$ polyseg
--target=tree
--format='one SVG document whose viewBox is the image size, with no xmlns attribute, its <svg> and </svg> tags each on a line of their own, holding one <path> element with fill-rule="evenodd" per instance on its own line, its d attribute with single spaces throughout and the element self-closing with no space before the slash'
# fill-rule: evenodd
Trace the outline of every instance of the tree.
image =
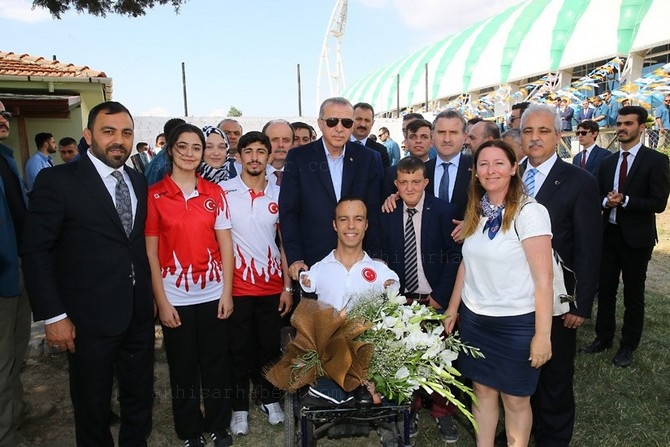
<svg viewBox="0 0 670 447">
<path fill-rule="evenodd" d="M 228 117 L 241 117 L 243 113 L 242 111 L 238 109 L 234 106 L 231 106 L 227 114 Z"/>
<path fill-rule="evenodd" d="M 146 9 L 150 9 L 157 5 L 171 4 L 178 13 L 181 5 L 188 0 L 33 0 L 33 7 L 47 8 L 55 19 L 60 19 L 62 14 L 73 8 L 80 13 L 88 13 L 97 16 L 105 17 L 107 13 L 111 13 L 135 17 L 141 16 L 146 14 Z"/>
</svg>

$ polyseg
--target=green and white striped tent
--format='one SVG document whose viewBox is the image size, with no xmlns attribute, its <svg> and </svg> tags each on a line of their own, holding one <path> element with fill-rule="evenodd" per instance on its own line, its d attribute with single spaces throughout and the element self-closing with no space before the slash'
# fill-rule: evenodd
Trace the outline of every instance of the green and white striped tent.
<svg viewBox="0 0 670 447">
<path fill-rule="evenodd" d="M 353 103 L 363 101 L 373 105 L 377 113 L 395 110 L 397 105 L 397 76 L 399 76 L 399 108 L 419 107 L 425 102 L 426 92 L 425 64 L 428 63 L 428 100 L 434 101 L 514 82 L 619 56 L 625 56 L 670 43 L 670 0 L 528 0 L 485 20 L 481 21 L 361 78 L 347 88 L 341 94 Z"/>
</svg>

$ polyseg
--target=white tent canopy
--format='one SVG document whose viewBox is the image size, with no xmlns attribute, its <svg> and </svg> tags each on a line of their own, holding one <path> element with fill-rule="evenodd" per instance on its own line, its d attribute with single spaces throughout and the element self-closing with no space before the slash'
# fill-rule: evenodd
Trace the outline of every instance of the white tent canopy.
<svg viewBox="0 0 670 447">
<path fill-rule="evenodd" d="M 667 23 L 670 12 L 670 0 L 528 0 L 445 38 L 360 79 L 346 89 L 342 95 L 354 103 L 361 101 L 371 103 L 378 113 L 394 110 L 397 105 L 397 76 L 399 76 L 399 107 L 403 108 L 424 104 L 426 95 L 425 63 L 428 63 L 428 100 L 432 101 L 506 84 L 619 56 L 624 56 L 658 46 L 670 43 L 670 33 Z"/>
</svg>

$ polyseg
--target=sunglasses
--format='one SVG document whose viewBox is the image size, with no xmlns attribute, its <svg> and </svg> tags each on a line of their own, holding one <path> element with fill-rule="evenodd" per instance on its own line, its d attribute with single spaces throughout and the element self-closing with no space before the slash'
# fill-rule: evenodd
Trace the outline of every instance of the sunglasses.
<svg viewBox="0 0 670 447">
<path fill-rule="evenodd" d="M 340 121 L 343 127 L 348 129 L 352 127 L 354 123 L 353 119 L 347 118 L 325 118 L 327 119 L 323 119 L 328 127 L 331 128 L 336 127 Z"/>
<path fill-rule="evenodd" d="M 1 111 L 0 114 L 1 117 L 8 121 L 10 121 L 11 120 L 13 116 L 11 112 L 5 111 Z"/>
<path fill-rule="evenodd" d="M 579 136 L 584 136 L 588 134 L 590 132 L 588 131 L 576 131 L 575 134 Z"/>
</svg>

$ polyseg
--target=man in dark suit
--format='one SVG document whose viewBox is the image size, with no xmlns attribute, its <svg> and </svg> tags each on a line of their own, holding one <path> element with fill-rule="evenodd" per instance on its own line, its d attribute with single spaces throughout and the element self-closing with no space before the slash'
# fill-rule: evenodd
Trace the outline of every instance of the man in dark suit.
<svg viewBox="0 0 670 447">
<path fill-rule="evenodd" d="M 464 216 L 467 202 L 469 185 L 472 174 L 472 156 L 465 154 L 461 152 L 467 137 L 465 119 L 457 110 L 447 110 L 438 114 L 433 121 L 433 130 L 432 134 L 433 144 L 437 151 L 437 158 L 431 160 L 426 163 L 427 176 L 429 181 L 426 191 L 438 198 L 455 205 L 457 212 L 457 219 L 462 220 Z"/>
<path fill-rule="evenodd" d="M 576 134 L 578 137 L 580 145 L 582 149 L 573 159 L 573 165 L 580 167 L 595 176 L 597 176 L 601 162 L 612 153 L 601 147 L 596 144 L 596 140 L 599 134 L 599 123 L 589 120 L 578 123 Z"/>
<path fill-rule="evenodd" d="M 616 124 L 620 150 L 606 158 L 602 163 L 598 176 L 599 187 L 603 212 L 602 219 L 604 229 L 596 324 L 596 339 L 581 351 L 588 353 L 601 352 L 612 345 L 616 327 L 616 296 L 621 274 L 624 282 L 623 296 L 625 308 L 621 333 L 620 349 L 613 359 L 614 366 L 626 367 L 631 364 L 634 350 L 639 346 L 643 328 L 645 300 L 645 284 L 647 268 L 657 237 L 655 214 L 665 211 L 670 190 L 669 160 L 666 155 L 648 148 L 639 142 L 646 125 L 647 111 L 639 106 L 627 106 L 620 108 Z"/>
<path fill-rule="evenodd" d="M 362 198 L 368 210 L 369 225 L 364 247 L 371 256 L 379 257 L 379 234 L 380 182 L 379 173 L 382 168 L 378 157 L 372 149 L 349 141 L 354 120 L 353 108 L 348 100 L 338 97 L 325 100 L 320 107 L 318 123 L 323 137 L 309 144 L 292 149 L 287 155 L 279 201 L 279 209 L 282 239 L 291 277 L 297 281 L 299 269 L 306 269 L 326 256 L 337 245 L 337 235 L 331 231 L 334 212 L 337 202 L 343 197 L 355 197 Z"/>
<path fill-rule="evenodd" d="M 374 109 L 370 104 L 361 102 L 354 105 L 354 126 L 352 130 L 352 134 L 350 138 L 352 142 L 357 142 L 379 153 L 382 163 L 384 169 L 391 165 L 389 156 L 385 146 L 378 142 L 368 138 L 372 130 L 374 123 Z"/>
<path fill-rule="evenodd" d="M 456 206 L 424 193 L 428 183 L 425 165 L 419 158 L 411 156 L 402 159 L 397 166 L 397 178 L 395 182 L 401 202 L 392 213 L 382 213 L 381 222 L 382 246 L 382 259 L 387 262 L 389 267 L 399 275 L 401 293 L 410 300 L 415 300 L 438 309 L 446 309 L 452 292 L 461 258 L 461 246 L 453 240 L 451 234 L 455 227 L 453 221 L 456 216 Z M 459 436 L 453 418 L 456 408 L 439 395 L 432 395 L 431 416 L 438 422 L 438 429 L 445 442 L 456 442 Z"/>
<path fill-rule="evenodd" d="M 592 119 L 595 108 L 591 107 L 588 99 L 584 99 L 582 102 L 582 107 L 578 109 L 576 117 L 576 121 L 579 123 L 583 121 Z"/>
<path fill-rule="evenodd" d="M 77 446 L 113 447 L 113 441 L 109 428 L 111 395 L 115 372 L 118 380 L 121 409 L 119 446 L 145 446 L 151 429 L 154 323 L 150 271 L 146 252 L 144 230 L 147 202 L 147 186 L 145 178 L 134 170 L 124 168 L 133 144 L 133 120 L 128 110 L 119 102 L 104 102 L 91 109 L 84 135 L 91 148 L 75 162 L 58 166 L 40 173 L 33 189 L 25 224 L 22 253 L 24 271 L 35 320 L 45 320 L 46 342 L 55 349 L 68 351 L 71 398 L 74 409 Z"/>
<path fill-rule="evenodd" d="M 535 443 L 538 447 L 569 446 L 574 427 L 575 407 L 573 387 L 574 359 L 576 348 L 576 331 L 590 315 L 594 296 L 597 289 L 598 268 L 600 260 L 600 208 L 595 178 L 587 172 L 561 160 L 555 153 L 560 138 L 561 120 L 554 107 L 541 104 L 532 104 L 521 117 L 522 142 L 527 158 L 523 179 L 528 187 L 528 193 L 548 209 L 552 226 L 552 246 L 576 276 L 576 290 L 573 275 L 565 274 L 567 291 L 575 291 L 576 303 L 571 303 L 569 312 L 563 315 L 555 315 L 552 322 L 552 359 L 543 366 L 536 392 L 531 398 L 533 413 Z"/>
</svg>

